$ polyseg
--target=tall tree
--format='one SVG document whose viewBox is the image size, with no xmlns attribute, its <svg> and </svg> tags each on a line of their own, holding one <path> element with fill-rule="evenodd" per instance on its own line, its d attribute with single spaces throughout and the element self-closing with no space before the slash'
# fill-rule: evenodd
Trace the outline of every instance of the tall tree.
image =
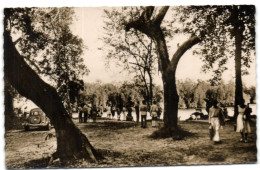
<svg viewBox="0 0 260 170">
<path fill-rule="evenodd" d="M 17 91 L 22 95 L 31 100 L 43 110 L 50 119 L 55 129 L 57 141 L 57 151 L 53 155 L 54 158 L 59 158 L 63 161 L 73 158 L 86 158 L 87 160 L 91 160 L 96 161 L 98 155 L 96 151 L 92 146 L 85 135 L 75 126 L 64 107 L 62 103 L 61 99 L 54 88 L 48 84 L 43 81 L 39 76 L 24 60 L 25 57 L 21 55 L 17 50 L 11 36 L 11 27 L 16 21 L 12 17 L 16 18 L 14 14 L 20 13 L 20 22 L 26 26 L 20 27 L 21 26 L 15 25 L 17 29 L 21 28 L 20 31 L 26 34 L 31 40 L 32 44 L 35 43 L 37 44 L 37 40 L 41 34 L 34 31 L 33 27 L 28 17 L 26 9 L 17 9 L 5 8 L 4 11 L 5 16 L 4 21 L 4 76 Z"/>
<path fill-rule="evenodd" d="M 255 52 L 255 6 L 251 5 L 234 5 L 232 6 L 211 6 L 205 8 L 210 8 L 215 19 L 216 28 L 215 31 L 205 37 L 200 53 L 205 63 L 203 69 L 206 70 L 212 69 L 215 73 L 212 79 L 211 78 L 212 85 L 216 85 L 220 82 L 222 74 L 227 68 L 226 64 L 229 58 L 234 58 L 235 64 L 235 97 L 234 108 L 235 112 L 234 116 L 238 115 L 237 106 L 242 100 L 243 96 L 242 75 L 248 74 L 246 69 L 250 67 L 250 63 L 252 60 L 252 56 Z M 193 12 L 189 12 L 189 14 L 186 12 L 185 18 L 193 14 Z"/>
<path fill-rule="evenodd" d="M 73 21 L 74 11 L 72 8 L 26 8 L 24 9 L 19 9 L 20 11 L 15 10 L 14 13 L 11 17 L 11 28 L 14 35 L 19 37 L 16 41 L 18 49 L 25 58 L 26 62 L 42 77 L 49 80 L 52 85 L 57 88 L 58 93 L 62 99 L 66 109 L 70 112 L 70 107 L 71 99 L 71 84 L 80 81 L 81 77 L 89 72 L 84 64 L 82 56 L 84 47 L 82 39 L 72 34 L 70 29 L 70 25 Z M 30 28 L 30 32 L 33 32 L 34 36 L 28 36 L 26 27 Z M 16 18 L 21 12 L 22 10 L 25 15 L 21 18 Z M 26 24 L 19 22 L 25 20 Z M 20 30 L 26 30 L 21 32 Z"/>
<path fill-rule="evenodd" d="M 154 6 L 143 8 L 143 11 L 138 19 L 133 20 L 129 20 L 125 25 L 125 30 L 128 31 L 132 28 L 138 30 L 143 33 L 147 35 L 148 37 L 152 38 L 155 43 L 156 48 L 158 55 L 158 61 L 160 70 L 162 74 L 163 85 L 164 91 L 164 127 L 170 134 L 174 135 L 177 129 L 178 108 L 178 104 L 179 98 L 176 87 L 176 78 L 175 76 L 178 63 L 183 54 L 189 49 L 200 42 L 202 37 L 208 32 L 214 28 L 214 21 L 210 18 L 207 20 L 208 24 L 203 31 L 199 32 L 199 37 L 195 34 L 190 34 L 190 38 L 180 45 L 170 60 L 165 38 L 165 27 L 161 26 L 161 25 L 169 7 L 163 7 L 158 11 L 154 11 Z"/>
</svg>

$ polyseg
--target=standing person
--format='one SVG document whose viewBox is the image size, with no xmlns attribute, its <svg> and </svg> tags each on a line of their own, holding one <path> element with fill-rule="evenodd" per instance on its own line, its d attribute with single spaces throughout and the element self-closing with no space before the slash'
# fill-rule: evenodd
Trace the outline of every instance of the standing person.
<svg viewBox="0 0 260 170">
<path fill-rule="evenodd" d="M 121 112 L 120 108 L 117 107 L 116 109 L 118 121 L 120 121 Z"/>
<path fill-rule="evenodd" d="M 104 110 L 104 108 L 102 104 L 101 104 L 99 108 L 100 113 L 100 117 L 102 117 Z"/>
<path fill-rule="evenodd" d="M 244 99 L 243 99 L 240 104 L 240 105 L 236 106 L 238 107 L 237 126 L 236 132 L 240 132 L 241 133 L 241 137 L 240 141 L 245 143 L 248 142 L 248 133 L 251 133 L 251 130 L 249 122 L 250 120 L 250 112 L 251 114 L 252 110 L 250 110 L 249 106 L 246 106 L 244 103 Z"/>
<path fill-rule="evenodd" d="M 161 108 L 160 103 L 158 103 L 157 106 L 157 116 L 159 120 L 162 112 L 162 106 Z"/>
<path fill-rule="evenodd" d="M 93 122 L 96 122 L 96 119 L 98 112 L 96 105 L 97 104 L 93 104 L 92 108 L 91 109 L 91 116 L 93 120 Z"/>
<path fill-rule="evenodd" d="M 216 100 L 213 101 L 213 105 L 209 110 L 209 123 L 211 127 L 212 127 L 214 131 L 214 135 L 212 139 L 214 142 L 215 143 L 219 143 L 220 141 L 220 139 L 219 130 L 222 123 L 221 122 L 225 120 L 224 115 L 222 110 L 218 105 L 218 101 Z"/>
<path fill-rule="evenodd" d="M 83 112 L 82 111 L 82 107 L 80 105 L 78 108 L 79 114 L 78 119 L 79 117 L 79 123 L 82 123 L 82 116 Z"/>
<path fill-rule="evenodd" d="M 157 113 L 157 109 L 156 102 L 154 101 L 150 109 L 151 116 L 152 118 L 152 127 L 156 127 L 157 126 L 156 121 L 157 123 L 157 115 L 158 117 Z"/>
<path fill-rule="evenodd" d="M 132 101 L 131 97 L 129 97 L 126 105 L 128 113 L 126 119 L 126 121 L 132 121 L 133 119 L 132 112 L 132 108 L 134 104 Z"/>
<path fill-rule="evenodd" d="M 113 104 L 111 107 L 111 110 L 112 118 L 114 118 L 116 110 L 116 108 Z"/>
<path fill-rule="evenodd" d="M 141 126 L 142 128 L 146 128 L 146 121 L 147 113 L 148 109 L 147 111 L 147 106 L 146 105 L 142 105 L 140 109 L 141 113 Z"/>
<path fill-rule="evenodd" d="M 89 114 L 88 111 L 88 106 L 85 104 L 82 109 L 83 117 L 83 122 L 86 123 L 87 122 L 88 114 Z"/>
<path fill-rule="evenodd" d="M 139 117 L 140 107 L 140 103 L 138 100 L 135 106 L 136 118 L 136 122 L 139 123 Z"/>
</svg>

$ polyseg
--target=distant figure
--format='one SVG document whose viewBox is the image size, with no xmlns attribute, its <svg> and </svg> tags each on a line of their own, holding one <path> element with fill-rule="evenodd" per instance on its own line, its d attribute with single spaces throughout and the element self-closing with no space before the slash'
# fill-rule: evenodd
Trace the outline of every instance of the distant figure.
<svg viewBox="0 0 260 170">
<path fill-rule="evenodd" d="M 146 128 L 146 123 L 147 125 L 146 121 L 147 113 L 148 109 L 147 111 L 147 106 L 146 105 L 142 105 L 140 108 L 141 114 L 141 126 L 142 128 Z"/>
<path fill-rule="evenodd" d="M 214 131 L 214 135 L 212 139 L 214 142 L 215 143 L 219 143 L 220 141 L 220 139 L 219 130 L 222 123 L 221 122 L 225 120 L 224 115 L 222 110 L 218 105 L 218 101 L 216 100 L 213 101 L 213 105 L 209 110 L 209 121 L 210 127 L 212 127 Z"/>
<path fill-rule="evenodd" d="M 228 111 L 226 107 L 224 105 L 223 109 L 223 113 L 226 119 L 227 117 L 228 119 Z"/>
<path fill-rule="evenodd" d="M 152 127 L 156 127 L 157 125 L 157 115 L 158 117 L 157 113 L 157 109 L 156 102 L 154 101 L 150 109 L 150 111 L 152 119 Z"/>
<path fill-rule="evenodd" d="M 136 118 L 136 122 L 139 123 L 139 117 L 140 107 L 140 103 L 138 100 L 137 103 L 135 105 Z"/>
<path fill-rule="evenodd" d="M 123 102 L 122 95 L 124 94 L 118 94 L 117 97 L 117 110 L 118 122 L 120 120 L 121 114 L 123 111 Z"/>
<path fill-rule="evenodd" d="M 83 117 L 83 122 L 86 123 L 87 122 L 88 114 L 89 114 L 88 110 L 88 106 L 85 104 L 82 109 Z"/>
<path fill-rule="evenodd" d="M 116 109 L 117 115 L 117 120 L 120 121 L 121 112 L 120 108 L 117 107 Z"/>
<path fill-rule="evenodd" d="M 79 123 L 82 123 L 82 114 L 83 116 L 82 107 L 80 105 L 78 108 L 79 113 L 78 117 L 79 121 Z"/>
<path fill-rule="evenodd" d="M 101 104 L 99 108 L 100 117 L 102 117 L 102 116 L 104 112 L 104 108 L 102 104 Z"/>
<path fill-rule="evenodd" d="M 236 132 L 240 132 L 241 133 L 241 137 L 240 141 L 245 143 L 248 142 L 248 133 L 251 133 L 251 130 L 249 122 L 250 120 L 250 114 L 252 111 L 253 110 L 249 107 L 249 103 L 247 106 L 244 104 L 244 99 L 243 99 L 240 104 L 240 105 L 236 106 L 238 107 L 237 126 Z"/>
<path fill-rule="evenodd" d="M 134 104 L 131 99 L 131 97 L 129 97 L 127 102 L 126 106 L 128 113 L 126 117 L 126 121 L 132 121 L 133 119 L 132 112 L 132 108 Z"/>
<path fill-rule="evenodd" d="M 93 122 L 96 122 L 96 119 L 98 112 L 97 108 L 95 104 L 94 103 L 91 109 L 91 116 L 93 120 Z"/>
<path fill-rule="evenodd" d="M 111 107 L 111 110 L 112 118 L 114 118 L 116 110 L 116 108 L 113 104 Z"/>
<path fill-rule="evenodd" d="M 157 107 L 157 114 L 159 120 L 162 112 L 162 108 L 158 102 Z"/>
</svg>

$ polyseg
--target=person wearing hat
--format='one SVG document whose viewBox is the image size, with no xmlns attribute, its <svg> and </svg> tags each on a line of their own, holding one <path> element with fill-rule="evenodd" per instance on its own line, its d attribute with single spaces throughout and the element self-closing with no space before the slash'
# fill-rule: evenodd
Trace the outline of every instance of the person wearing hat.
<svg viewBox="0 0 260 170">
<path fill-rule="evenodd" d="M 218 105 L 218 101 L 216 100 L 213 101 L 213 105 L 209 110 L 209 122 L 211 129 L 212 127 L 214 131 L 212 139 L 215 142 L 213 143 L 218 143 L 220 142 L 220 138 L 219 131 L 221 125 L 221 121 L 225 120 L 224 115 L 222 110 Z"/>
</svg>

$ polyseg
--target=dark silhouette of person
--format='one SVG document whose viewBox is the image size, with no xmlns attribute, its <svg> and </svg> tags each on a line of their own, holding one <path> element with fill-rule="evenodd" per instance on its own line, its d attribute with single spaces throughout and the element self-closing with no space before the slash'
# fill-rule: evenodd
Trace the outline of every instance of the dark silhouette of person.
<svg viewBox="0 0 260 170">
<path fill-rule="evenodd" d="M 79 113 L 78 117 L 79 121 L 79 123 L 82 123 L 82 117 L 83 113 L 82 108 L 80 105 L 78 108 Z"/>
<path fill-rule="evenodd" d="M 148 110 L 146 105 L 142 105 L 140 108 L 141 114 L 141 126 L 142 128 L 146 128 L 146 123 L 147 125 L 146 121 L 147 113 Z"/>
<path fill-rule="evenodd" d="M 129 97 L 126 105 L 128 113 L 127 116 L 126 120 L 128 121 L 132 121 L 133 119 L 132 112 L 132 108 L 134 104 L 132 101 L 131 97 Z"/>
<path fill-rule="evenodd" d="M 97 110 L 96 104 L 93 104 L 92 108 L 91 109 L 91 116 L 93 120 L 93 122 L 96 122 L 96 118 L 98 113 L 98 108 Z"/>
<path fill-rule="evenodd" d="M 136 118 L 136 122 L 139 123 L 139 117 L 140 107 L 140 103 L 138 100 L 135 106 Z"/>
<path fill-rule="evenodd" d="M 89 114 L 88 111 L 88 106 L 86 105 L 84 105 L 82 109 L 83 117 L 83 122 L 86 123 L 87 122 L 88 114 Z"/>
</svg>

